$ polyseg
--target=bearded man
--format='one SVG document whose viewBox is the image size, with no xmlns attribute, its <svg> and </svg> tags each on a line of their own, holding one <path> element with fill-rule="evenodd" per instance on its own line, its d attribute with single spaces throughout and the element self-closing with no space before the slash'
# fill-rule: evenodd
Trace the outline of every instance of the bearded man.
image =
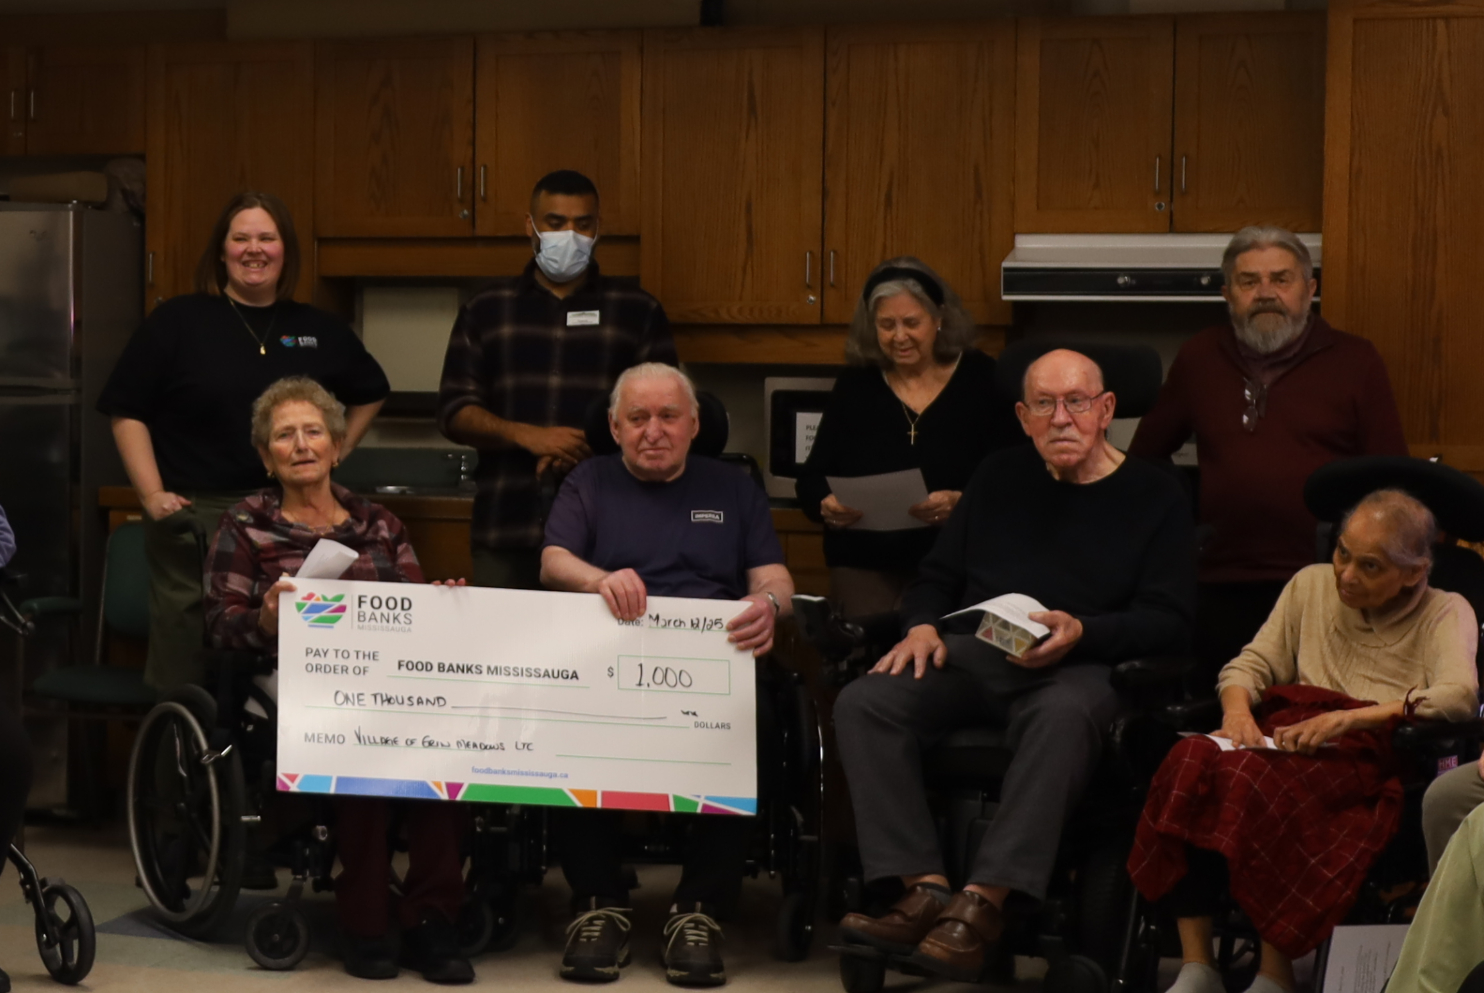
<svg viewBox="0 0 1484 993">
<path fill-rule="evenodd" d="M 1198 333 L 1184 344 L 1169 371 L 1157 404 L 1141 421 L 1129 450 L 1134 455 L 1164 459 L 1194 436 L 1200 474 L 1199 519 L 1211 528 L 1199 562 L 1196 654 L 1202 664 L 1192 679 L 1191 690 L 1211 695 L 1219 668 L 1238 655 L 1266 619 L 1286 582 L 1300 569 L 1315 561 L 1315 520 L 1303 505 L 1303 482 L 1316 469 L 1332 460 L 1365 455 L 1408 455 L 1408 449 L 1384 363 L 1370 342 L 1333 328 L 1310 309 L 1317 286 L 1308 249 L 1293 233 L 1276 227 L 1254 226 L 1238 231 L 1223 254 L 1223 270 L 1230 322 Z"/>
</svg>

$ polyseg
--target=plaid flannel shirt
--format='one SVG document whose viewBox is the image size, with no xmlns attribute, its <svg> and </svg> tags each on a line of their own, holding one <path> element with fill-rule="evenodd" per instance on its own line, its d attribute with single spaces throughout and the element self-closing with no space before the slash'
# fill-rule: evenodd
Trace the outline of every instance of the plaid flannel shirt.
<svg viewBox="0 0 1484 993">
<path fill-rule="evenodd" d="M 225 511 L 208 553 L 204 601 L 206 626 L 213 648 L 264 651 L 276 654 L 276 638 L 265 633 L 258 624 L 264 594 L 280 577 L 296 574 L 311 549 L 324 536 L 359 552 L 359 558 L 339 577 L 347 580 L 424 583 L 424 576 L 401 521 L 383 506 L 362 499 L 337 484 L 331 484 L 336 498 L 351 516 L 329 533 L 317 533 L 303 525 L 289 522 L 282 516 L 278 489 L 264 489 Z"/>
<path fill-rule="evenodd" d="M 664 310 L 656 299 L 636 286 L 602 277 L 594 262 L 582 287 L 562 300 L 537 283 L 533 260 L 520 277 L 506 280 L 469 301 L 461 309 L 451 335 L 442 375 L 437 420 L 446 435 L 451 417 L 466 406 L 477 405 L 506 420 L 540 426 L 583 427 L 586 410 L 594 398 L 606 395 L 624 369 L 645 362 L 678 363 Z M 471 525 L 471 546 L 491 550 L 539 547 L 543 533 L 536 457 L 515 445 L 481 450 L 476 477 L 478 487 Z"/>
</svg>

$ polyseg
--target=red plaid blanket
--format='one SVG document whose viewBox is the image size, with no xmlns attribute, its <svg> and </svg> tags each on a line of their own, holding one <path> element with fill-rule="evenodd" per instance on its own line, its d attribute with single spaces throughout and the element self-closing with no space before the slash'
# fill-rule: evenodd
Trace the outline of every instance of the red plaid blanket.
<svg viewBox="0 0 1484 993">
<path fill-rule="evenodd" d="M 1293 958 L 1315 949 L 1350 909 L 1372 863 L 1399 826 L 1403 790 L 1390 753 L 1390 728 L 1348 734 L 1313 757 L 1269 751 L 1224 751 L 1202 735 L 1182 740 L 1169 754 L 1153 780 L 1128 865 L 1133 882 L 1150 901 L 1164 896 L 1186 872 L 1186 843 L 1222 854 L 1228 862 L 1232 896 L 1266 941 Z M 1324 689 L 1297 685 L 1269 688 L 1255 714 L 1263 733 L 1333 710 L 1369 705 Z"/>
</svg>

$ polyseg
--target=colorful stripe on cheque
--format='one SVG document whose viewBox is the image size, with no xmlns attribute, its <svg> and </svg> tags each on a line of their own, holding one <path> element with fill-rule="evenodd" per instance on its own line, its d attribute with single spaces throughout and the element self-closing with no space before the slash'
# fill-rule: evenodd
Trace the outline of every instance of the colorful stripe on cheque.
<svg viewBox="0 0 1484 993">
<path fill-rule="evenodd" d="M 666 812 L 753 815 L 757 813 L 757 798 L 701 796 L 621 791 L 606 791 L 527 786 L 517 786 L 288 773 L 278 773 L 278 791 L 329 794 L 340 794 L 495 803 L 640 810 Z"/>
</svg>

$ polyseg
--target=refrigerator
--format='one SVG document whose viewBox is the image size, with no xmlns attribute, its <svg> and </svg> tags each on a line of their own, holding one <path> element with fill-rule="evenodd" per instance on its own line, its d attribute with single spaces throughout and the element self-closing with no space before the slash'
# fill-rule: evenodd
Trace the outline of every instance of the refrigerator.
<svg viewBox="0 0 1484 993">
<path fill-rule="evenodd" d="M 15 533 L 18 548 L 8 570 L 24 576 L 24 583 L 9 590 L 12 598 L 61 595 L 79 597 L 84 603 L 80 623 L 69 635 L 54 624 L 25 644 L 26 684 L 49 666 L 91 662 L 94 649 L 106 527 L 96 505 L 99 486 L 128 483 L 114 445 L 108 419 L 94 410 L 97 398 L 122 349 L 142 318 L 142 226 L 131 214 L 101 211 L 80 206 L 0 202 L 0 501 Z M 65 718 L 44 716 L 27 719 L 36 766 L 29 808 L 58 808 L 66 803 L 68 735 Z M 16 637 L 0 628 L 0 706 L 16 707 Z"/>
</svg>

